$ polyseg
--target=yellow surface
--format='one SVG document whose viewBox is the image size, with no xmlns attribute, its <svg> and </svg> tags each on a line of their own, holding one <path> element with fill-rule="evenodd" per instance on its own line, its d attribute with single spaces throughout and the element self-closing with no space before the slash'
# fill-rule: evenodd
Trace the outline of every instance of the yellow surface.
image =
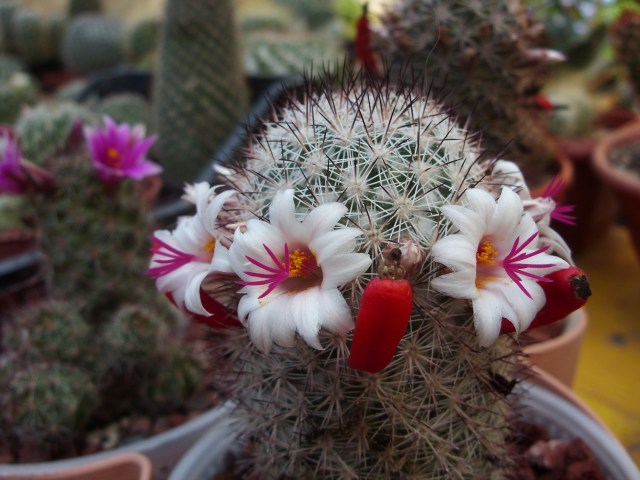
<svg viewBox="0 0 640 480">
<path fill-rule="evenodd" d="M 592 288 L 593 295 L 587 304 L 590 322 L 584 339 L 578 367 L 574 390 L 612 430 L 634 458 L 636 464 L 640 466 L 640 258 L 636 256 L 627 229 L 615 226 L 604 239 L 581 256 L 575 259 L 578 266 L 586 272 Z"/>
</svg>

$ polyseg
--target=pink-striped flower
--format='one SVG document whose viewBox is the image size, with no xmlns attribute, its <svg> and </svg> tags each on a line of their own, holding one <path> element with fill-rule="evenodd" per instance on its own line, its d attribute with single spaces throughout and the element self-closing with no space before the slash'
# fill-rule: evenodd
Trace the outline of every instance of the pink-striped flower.
<svg viewBox="0 0 640 480">
<path fill-rule="evenodd" d="M 156 286 L 161 293 L 170 294 L 176 305 L 196 314 L 208 316 L 212 314 L 203 305 L 200 292 L 201 285 L 207 276 L 216 272 L 230 272 L 227 248 L 220 243 L 221 235 L 217 225 L 217 220 L 224 204 L 236 192 L 228 191 L 216 194 L 216 187 L 211 188 L 208 183 L 204 182 L 187 187 L 187 193 L 196 205 L 197 211 L 193 217 L 182 217 L 173 231 L 163 230 L 156 231 L 153 236 L 152 257 L 147 274 L 156 281 Z"/>
<path fill-rule="evenodd" d="M 349 227 L 333 229 L 348 210 L 343 204 L 335 202 L 321 205 L 313 210 L 301 222 L 296 218 L 293 189 L 277 192 L 270 206 L 269 223 L 252 218 L 247 222 L 246 231 L 236 230 L 229 254 L 231 265 L 243 286 L 241 298 L 238 307 L 238 318 L 247 326 L 252 341 L 262 352 L 268 352 L 273 343 L 283 346 L 292 346 L 296 332 L 312 347 L 321 348 L 318 338 L 320 327 L 344 335 L 354 327 L 351 311 L 339 289 L 367 270 L 371 263 L 370 257 L 363 253 L 354 253 L 356 237 L 362 234 L 361 230 Z"/>
<path fill-rule="evenodd" d="M 471 300 L 474 312 L 474 321 L 481 345 L 487 346 L 494 342 L 499 335 L 503 317 L 508 319 L 518 332 L 525 331 L 545 301 L 545 293 L 538 283 L 545 281 L 544 276 L 569 265 L 564 260 L 546 253 L 549 247 L 539 244 L 539 231 L 532 217 L 524 211 L 523 203 L 519 196 L 509 188 L 503 188 L 497 201 L 486 191 L 477 188 L 466 191 L 466 206 L 450 205 L 442 207 L 442 213 L 459 232 L 443 237 L 434 244 L 431 252 L 434 260 L 446 266 L 452 271 L 432 280 L 431 285 L 436 290 L 449 296 Z"/>
<path fill-rule="evenodd" d="M 145 128 L 141 125 L 131 126 L 127 124 L 117 124 L 108 117 L 104 117 L 104 128 L 95 127 L 84 127 L 84 134 L 91 156 L 92 161 L 99 177 L 104 183 L 111 184 L 117 183 L 127 178 L 137 180 L 162 172 L 162 167 L 144 157 L 157 138 L 156 135 L 145 137 Z"/>
</svg>

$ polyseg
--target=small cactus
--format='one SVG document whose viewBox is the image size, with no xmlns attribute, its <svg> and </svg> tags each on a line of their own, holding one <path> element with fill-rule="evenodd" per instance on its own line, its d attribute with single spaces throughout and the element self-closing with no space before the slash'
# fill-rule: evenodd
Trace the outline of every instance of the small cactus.
<svg viewBox="0 0 640 480">
<path fill-rule="evenodd" d="M 67 11 L 70 18 L 85 14 L 96 14 L 101 12 L 102 8 L 102 0 L 68 0 L 68 4 Z"/>
<path fill-rule="evenodd" d="M 126 123 L 132 125 L 140 124 L 144 125 L 147 131 L 153 131 L 153 117 L 152 108 L 147 99 L 140 95 L 129 93 L 123 93 L 109 96 L 103 99 L 99 104 L 97 109 L 100 116 L 108 116 L 118 123 Z"/>
<path fill-rule="evenodd" d="M 135 64 L 142 61 L 151 54 L 156 51 L 158 47 L 161 24 L 159 19 L 155 18 L 147 18 L 137 22 L 130 27 L 126 35 L 125 46 L 126 56 L 129 63 Z"/>
<path fill-rule="evenodd" d="M 518 1 L 493 0 L 488 2 L 435 0 L 402 0 L 389 6 L 376 33 L 376 49 L 390 64 L 401 66 L 409 62 L 418 71 L 425 71 L 424 89 L 430 91 L 455 112 L 469 129 L 482 133 L 484 146 L 496 155 L 500 154 L 518 163 L 528 173 L 544 171 L 553 161 L 555 147 L 546 129 L 547 113 L 536 101 L 547 69 L 546 63 L 561 57 L 541 47 L 543 27 L 527 13 Z"/>
<path fill-rule="evenodd" d="M 18 3 L 16 0 L 0 0 L 0 31 L 2 34 L 2 39 L 0 42 L 3 46 L 2 51 L 13 54 L 17 53 L 16 50 L 15 41 L 13 35 L 13 19 L 17 11 Z"/>
<path fill-rule="evenodd" d="M 96 388 L 90 376 L 70 365 L 51 365 L 44 363 L 36 363 L 20 369 L 0 366 L 0 377 L 4 387 L 0 393 L 0 418 L 4 426 L 0 437 L 6 442 L 36 442 L 47 447 L 54 454 L 71 446 L 73 442 L 78 440 L 79 432 L 83 432 L 89 419 L 89 414 L 96 400 Z"/>
<path fill-rule="evenodd" d="M 39 89 L 34 80 L 29 74 L 23 71 L 20 63 L 10 57 L 0 56 L 0 123 L 11 124 L 15 121 L 24 107 L 34 104 L 38 98 Z"/>
<path fill-rule="evenodd" d="M 617 62 L 625 68 L 628 81 L 631 86 L 635 99 L 636 103 L 640 103 L 640 60 L 638 57 L 638 53 L 640 46 L 640 12 L 630 10 L 622 13 L 616 21 L 611 27 L 611 36 L 616 56 Z"/>
<path fill-rule="evenodd" d="M 85 14 L 74 18 L 69 25 L 63 44 L 63 60 L 65 65 L 74 72 L 85 74 L 114 67 L 123 62 L 124 58 L 124 33 L 121 24 L 118 20 L 99 15 Z"/>
<path fill-rule="evenodd" d="M 51 103 L 41 103 L 25 111 L 18 119 L 16 123 L 16 129 L 23 154 L 28 160 L 41 164 L 50 157 L 64 150 L 68 147 L 74 133 L 74 129 L 78 129 L 81 124 L 94 122 L 96 118 L 91 111 L 80 105 L 70 102 L 55 102 Z"/>
<path fill-rule="evenodd" d="M 54 16 L 46 18 L 33 11 L 21 10 L 13 18 L 13 31 L 18 55 L 28 66 L 37 66 L 54 63 L 60 60 L 61 48 L 67 21 L 61 16 Z"/>
<path fill-rule="evenodd" d="M 36 304 L 16 313 L 7 329 L 5 341 L 5 345 L 8 350 L 21 353 L 32 358 L 52 362 L 75 364 L 80 364 L 84 354 L 88 352 L 88 348 L 90 337 L 90 328 L 88 324 L 80 315 L 75 305 L 70 302 L 62 302 L 53 300 Z"/>
</svg>

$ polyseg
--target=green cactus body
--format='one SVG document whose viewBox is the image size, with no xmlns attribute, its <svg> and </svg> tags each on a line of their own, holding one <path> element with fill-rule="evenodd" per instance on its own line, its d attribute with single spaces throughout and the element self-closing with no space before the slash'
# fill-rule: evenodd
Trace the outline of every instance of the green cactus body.
<svg viewBox="0 0 640 480">
<path fill-rule="evenodd" d="M 63 44 L 63 61 L 70 70 L 84 74 L 115 67 L 124 61 L 124 32 L 120 22 L 115 19 L 98 15 L 84 14 L 74 18 L 69 25 Z"/>
<path fill-rule="evenodd" d="M 249 75 L 264 76 L 277 76 L 300 75 L 313 70 L 318 71 L 327 70 L 339 64 L 343 55 L 335 40 L 325 35 L 310 35 L 280 34 L 272 32 L 266 32 L 249 35 L 245 41 L 245 69 Z"/>
<path fill-rule="evenodd" d="M 430 478 L 435 479 L 490 478 L 508 463 L 504 436 L 509 432 L 507 413 L 511 410 L 503 395 L 492 387 L 494 374 L 509 377 L 511 355 L 516 350 L 504 339 L 488 349 L 478 348 L 472 314 L 464 301 L 441 296 L 428 287 L 439 266 L 428 257 L 411 280 L 414 306 L 409 324 L 391 363 L 382 371 L 373 375 L 347 367 L 349 337 L 320 332 L 321 350 L 315 350 L 298 338 L 290 348 L 275 347 L 266 355 L 248 346 L 248 335 L 245 330 L 222 335 L 214 347 L 215 361 L 232 361 L 232 367 L 223 367 L 232 397 L 239 399 L 239 413 L 248 425 L 244 432 L 251 442 L 239 461 L 247 478 Z M 394 89 L 383 81 L 363 87 L 349 82 L 344 88 L 322 87 L 321 91 L 307 95 L 302 101 L 295 100 L 270 121 L 249 151 L 247 164 L 227 176 L 229 183 L 247 196 L 247 219 L 266 217 L 275 192 L 293 188 L 296 211 L 303 215 L 319 205 L 338 200 L 348 208 L 341 224 L 362 229 L 363 235 L 356 250 L 379 260 L 385 247 L 411 242 L 427 253 L 434 242 L 451 231 L 451 224 L 440 214 L 440 206 L 458 202 L 464 191 L 481 183 L 486 171 L 481 165 L 481 152 L 474 140 L 432 100 Z M 372 265 L 366 273 L 340 289 L 355 313 L 366 283 L 375 275 L 376 265 Z"/>
<path fill-rule="evenodd" d="M 631 85 L 637 106 L 640 101 L 640 58 L 638 58 L 638 53 L 640 46 L 640 12 L 634 11 L 625 11 L 611 27 L 611 37 L 618 63 L 625 68 L 628 80 Z"/>
<path fill-rule="evenodd" d="M 14 16 L 13 23 L 13 31 L 15 39 L 17 51 L 21 58 L 30 66 L 37 66 L 50 63 L 54 63 L 60 59 L 60 54 L 61 44 L 66 26 L 66 22 L 64 18 L 59 16 L 55 16 L 50 18 L 45 18 L 35 12 L 27 10 L 21 10 Z"/>
<path fill-rule="evenodd" d="M 0 0 L 0 31 L 2 34 L 2 39 L 0 43 L 3 46 L 2 51 L 10 53 L 16 53 L 15 42 L 13 36 L 13 29 L 12 25 L 14 16 L 17 10 L 17 2 L 14 0 Z"/>
<path fill-rule="evenodd" d="M 43 163 L 45 160 L 67 148 L 72 134 L 78 123 L 93 123 L 96 118 L 91 111 L 80 105 L 70 102 L 55 102 L 51 103 L 42 103 L 24 112 L 16 122 L 16 128 L 23 155 L 29 160 L 39 164 Z"/>
<path fill-rule="evenodd" d="M 17 313 L 7 331 L 5 343 L 7 348 L 13 351 L 20 352 L 33 358 L 49 361 L 73 364 L 79 364 L 87 350 L 91 332 L 88 324 L 79 313 L 77 308 L 72 302 L 62 302 L 53 300 L 40 303 Z"/>
<path fill-rule="evenodd" d="M 134 64 L 142 61 L 151 54 L 158 48 L 159 37 L 161 25 L 159 19 L 155 18 L 148 18 L 139 21 L 132 25 L 128 31 L 126 38 L 126 44 L 125 48 L 128 61 Z"/>
<path fill-rule="evenodd" d="M 48 449 L 54 453 L 67 447 L 78 438 L 78 432 L 83 431 L 89 418 L 89 413 L 96 399 L 96 389 L 89 375 L 73 367 L 66 365 L 51 365 L 44 363 L 35 363 L 26 368 L 17 370 L 6 367 L 0 367 L 0 377 L 5 388 L 0 393 L 0 416 L 3 422 L 3 431 L 0 437 L 5 437 L 4 441 L 12 441 L 4 436 L 12 434 L 20 438 L 22 442 L 37 442 L 48 445 Z"/>
<path fill-rule="evenodd" d="M 161 36 L 155 96 L 155 123 L 159 137 L 155 149 L 164 168 L 165 178 L 177 185 L 193 180 L 244 115 L 248 100 L 244 75 L 241 68 L 240 48 L 238 44 L 233 13 L 233 0 L 169 0 L 166 4 L 164 27 Z"/>
<path fill-rule="evenodd" d="M 471 130 L 482 132 L 484 146 L 496 154 L 506 149 L 503 156 L 517 162 L 525 171 L 544 171 L 552 161 L 554 148 L 544 126 L 546 122 L 546 114 L 536 101 L 545 73 L 544 61 L 535 58 L 543 27 L 527 16 L 519 1 L 492 0 L 488 1 L 402 0 L 389 7 L 384 16 L 375 40 L 376 48 L 390 64 L 401 65 L 409 63 L 418 71 L 425 70 L 425 90 L 429 89 L 459 116 Z"/>
<path fill-rule="evenodd" d="M 72 18 L 84 14 L 96 14 L 101 12 L 102 8 L 102 0 L 69 0 L 67 11 L 68 11 L 68 16 Z"/>
<path fill-rule="evenodd" d="M 39 90 L 33 78 L 28 74 L 22 70 L 21 64 L 11 57 L 0 56 L 0 123 L 12 124 L 15 121 L 23 107 L 31 105 L 37 101 Z"/>
<path fill-rule="evenodd" d="M 102 116 L 108 116 L 118 123 L 127 123 L 131 125 L 141 124 L 145 126 L 147 132 L 153 130 L 152 123 L 153 117 L 151 105 L 143 96 L 135 94 L 126 93 L 109 96 L 102 100 L 98 106 L 98 113 Z"/>
</svg>

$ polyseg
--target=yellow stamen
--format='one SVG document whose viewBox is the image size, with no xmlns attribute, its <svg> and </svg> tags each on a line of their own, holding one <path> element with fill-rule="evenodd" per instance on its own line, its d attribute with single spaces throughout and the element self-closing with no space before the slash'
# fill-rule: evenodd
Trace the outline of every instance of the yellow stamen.
<svg viewBox="0 0 640 480">
<path fill-rule="evenodd" d="M 289 277 L 297 277 L 301 276 L 304 272 L 305 265 L 310 259 L 309 255 L 297 248 L 294 252 L 289 255 Z"/>
<path fill-rule="evenodd" d="M 111 160 L 116 160 L 120 157 L 120 153 L 119 152 L 116 148 L 111 147 L 109 148 L 108 148 L 106 153 L 108 158 Z"/>
<path fill-rule="evenodd" d="M 498 254 L 491 242 L 481 242 L 478 248 L 476 255 L 477 263 L 481 265 L 491 266 L 495 266 L 496 263 L 495 258 Z"/>
<path fill-rule="evenodd" d="M 210 254 L 212 254 L 214 251 L 216 243 L 215 239 L 210 239 L 204 246 L 205 251 L 206 251 Z"/>
</svg>

